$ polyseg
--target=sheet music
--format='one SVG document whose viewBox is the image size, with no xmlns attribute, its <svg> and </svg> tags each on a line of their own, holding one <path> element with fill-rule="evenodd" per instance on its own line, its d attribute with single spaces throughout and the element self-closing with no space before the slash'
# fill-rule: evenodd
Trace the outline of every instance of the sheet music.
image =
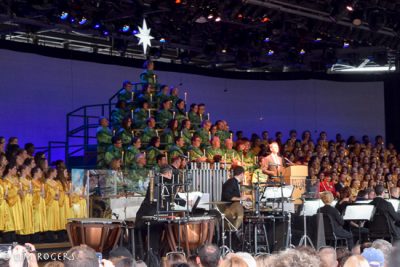
<svg viewBox="0 0 400 267">
<path fill-rule="evenodd" d="M 345 213 L 343 217 L 344 220 L 371 220 L 375 212 L 375 206 L 366 204 L 368 205 L 348 205 L 346 208 Z"/>
<path fill-rule="evenodd" d="M 319 199 L 314 199 L 316 200 L 308 200 L 304 202 L 303 210 L 301 211 L 301 215 L 302 217 L 305 212 L 305 216 L 312 216 L 316 214 L 319 208 L 324 206 L 323 202 Z"/>
<path fill-rule="evenodd" d="M 287 185 L 282 187 L 266 187 L 264 192 L 261 198 L 264 199 L 273 199 L 282 198 L 282 193 L 284 198 L 290 198 L 292 195 L 294 188 L 294 186 L 292 185 Z"/>
<path fill-rule="evenodd" d="M 385 199 L 392 204 L 394 208 L 395 211 L 398 212 L 400 203 L 400 200 L 394 199 Z"/>
</svg>

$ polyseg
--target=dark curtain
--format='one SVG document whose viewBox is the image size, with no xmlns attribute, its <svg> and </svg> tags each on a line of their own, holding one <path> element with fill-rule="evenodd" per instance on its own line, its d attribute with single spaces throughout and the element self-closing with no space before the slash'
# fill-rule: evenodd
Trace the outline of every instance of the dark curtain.
<svg viewBox="0 0 400 267">
<path fill-rule="evenodd" d="M 389 77 L 385 79 L 384 86 L 385 113 L 386 142 L 387 143 L 393 143 L 398 151 L 400 148 L 400 87 L 399 89 L 400 81 L 400 74 Z"/>
</svg>

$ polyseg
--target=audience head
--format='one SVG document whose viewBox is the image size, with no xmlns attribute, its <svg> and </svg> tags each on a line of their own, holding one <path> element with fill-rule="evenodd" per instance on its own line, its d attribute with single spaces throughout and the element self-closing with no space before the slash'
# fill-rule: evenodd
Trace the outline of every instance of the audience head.
<svg viewBox="0 0 400 267">
<path fill-rule="evenodd" d="M 220 257 L 221 257 L 219 248 L 216 245 L 212 244 L 205 244 L 199 248 L 197 260 L 197 262 L 199 266 L 206 267 L 217 267 L 220 262 Z"/>
<path fill-rule="evenodd" d="M 337 255 L 336 251 L 334 248 L 330 247 L 325 247 L 321 249 L 320 249 L 318 254 L 319 254 L 321 261 L 321 267 L 336 267 L 338 266 Z"/>
<path fill-rule="evenodd" d="M 245 261 L 248 267 L 257 267 L 257 264 L 254 258 L 253 256 L 252 258 L 252 255 L 246 252 L 238 252 L 234 254 L 239 257 Z"/>
<path fill-rule="evenodd" d="M 385 260 L 384 259 L 384 255 L 382 251 L 378 249 L 371 247 L 372 248 L 367 248 L 363 251 L 361 255 L 366 259 L 371 267 L 383 267 L 384 265 Z"/>
<path fill-rule="evenodd" d="M 343 267 L 370 267 L 369 263 L 368 262 L 363 256 L 359 255 L 353 255 L 348 258 L 344 264 Z"/>
<path fill-rule="evenodd" d="M 67 267 L 98 267 L 99 263 L 95 250 L 85 245 L 79 245 L 81 246 L 76 246 L 67 251 L 66 256 L 64 262 L 64 266 Z"/>
<path fill-rule="evenodd" d="M 238 256 L 233 255 L 233 256 L 228 257 L 224 260 L 222 262 L 219 266 L 222 267 L 249 267 L 245 260 Z"/>
<path fill-rule="evenodd" d="M 381 250 L 383 252 L 385 260 L 386 260 L 389 258 L 392 251 L 393 247 L 391 243 L 385 240 L 381 239 L 376 239 L 378 240 L 373 241 L 371 247 L 377 249 Z"/>
</svg>

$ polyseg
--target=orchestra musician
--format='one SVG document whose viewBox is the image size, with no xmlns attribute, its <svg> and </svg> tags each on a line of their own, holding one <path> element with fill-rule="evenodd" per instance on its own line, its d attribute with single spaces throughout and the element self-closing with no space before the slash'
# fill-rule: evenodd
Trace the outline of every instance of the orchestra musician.
<svg viewBox="0 0 400 267">
<path fill-rule="evenodd" d="M 157 215 L 157 212 L 164 213 L 171 210 L 173 202 L 185 207 L 186 201 L 175 197 L 176 188 L 172 185 L 173 169 L 168 165 L 160 167 L 160 173 L 153 178 L 154 182 L 150 181 L 145 197 L 136 215 L 136 223 L 135 227 L 140 230 L 143 235 L 147 235 L 147 227 L 146 223 L 148 219 L 144 217 Z M 155 256 L 159 256 L 160 242 L 161 234 L 164 228 L 164 223 L 161 223 L 156 220 L 150 222 L 150 236 L 148 237 L 150 240 L 150 246 Z M 158 206 L 159 210 L 157 210 L 157 202 Z"/>
<path fill-rule="evenodd" d="M 245 177 L 245 171 L 243 167 L 242 166 L 238 166 L 233 169 L 233 177 L 229 179 L 223 184 L 222 189 L 221 201 L 230 202 L 238 202 L 247 200 L 247 197 L 243 196 L 241 196 L 240 185 L 243 181 Z"/>
</svg>

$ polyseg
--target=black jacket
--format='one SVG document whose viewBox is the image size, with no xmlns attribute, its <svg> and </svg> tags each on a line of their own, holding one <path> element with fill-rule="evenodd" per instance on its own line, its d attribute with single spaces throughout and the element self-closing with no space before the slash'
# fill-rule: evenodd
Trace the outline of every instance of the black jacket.
<svg viewBox="0 0 400 267">
<path fill-rule="evenodd" d="M 348 232 L 343 228 L 344 222 L 344 221 L 339 212 L 337 209 L 329 205 L 325 205 L 325 206 L 318 209 L 318 213 L 322 213 L 330 216 L 332 220 L 332 224 L 333 230 L 336 235 L 341 236 L 348 234 Z"/>
<path fill-rule="evenodd" d="M 375 214 L 386 215 L 389 221 L 389 226 L 392 233 L 393 234 L 398 238 L 400 238 L 400 228 L 395 225 L 400 222 L 400 215 L 395 211 L 393 206 L 391 203 L 380 197 L 376 197 L 375 199 L 370 202 L 370 204 L 375 206 L 376 209 Z"/>
<path fill-rule="evenodd" d="M 239 181 L 235 178 L 234 177 L 229 179 L 223 184 L 222 189 L 221 201 L 226 201 L 230 202 L 233 197 L 240 197 L 240 188 Z"/>
</svg>

